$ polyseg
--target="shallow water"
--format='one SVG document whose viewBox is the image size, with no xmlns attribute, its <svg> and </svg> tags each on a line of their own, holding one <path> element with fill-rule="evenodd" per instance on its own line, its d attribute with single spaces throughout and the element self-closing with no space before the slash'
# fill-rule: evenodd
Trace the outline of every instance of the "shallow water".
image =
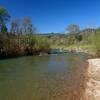
<svg viewBox="0 0 100 100">
<path fill-rule="evenodd" d="M 24 57 L 11 59 L 1 60 L 0 61 L 0 100 L 79 100 L 82 95 L 82 93 L 84 90 L 84 74 L 87 70 L 87 64 L 85 61 L 86 59 L 85 55 L 79 54 L 62 54 L 58 55 L 42 56 L 40 56 Z"/>
</svg>

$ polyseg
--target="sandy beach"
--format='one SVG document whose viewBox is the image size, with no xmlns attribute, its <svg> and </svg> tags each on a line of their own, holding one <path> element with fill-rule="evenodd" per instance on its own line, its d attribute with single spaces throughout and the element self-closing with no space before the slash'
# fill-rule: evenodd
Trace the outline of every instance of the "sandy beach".
<svg viewBox="0 0 100 100">
<path fill-rule="evenodd" d="M 88 75 L 89 79 L 86 85 L 86 88 L 84 96 L 84 100 L 100 100 L 100 59 L 90 59 L 88 60 L 89 64 L 88 71 Z"/>
</svg>

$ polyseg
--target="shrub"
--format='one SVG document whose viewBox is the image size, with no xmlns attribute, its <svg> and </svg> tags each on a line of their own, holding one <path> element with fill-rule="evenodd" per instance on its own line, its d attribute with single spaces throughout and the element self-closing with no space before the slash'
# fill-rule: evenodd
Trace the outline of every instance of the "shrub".
<svg viewBox="0 0 100 100">
<path fill-rule="evenodd" d="M 100 32 L 95 32 L 97 33 L 92 34 L 90 40 L 91 38 L 92 48 L 95 54 L 95 56 L 100 57 Z"/>
</svg>

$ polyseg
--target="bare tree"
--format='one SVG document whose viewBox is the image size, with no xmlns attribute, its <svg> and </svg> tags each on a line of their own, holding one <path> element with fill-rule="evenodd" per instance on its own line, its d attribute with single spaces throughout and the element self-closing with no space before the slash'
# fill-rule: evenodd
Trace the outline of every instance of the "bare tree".
<svg viewBox="0 0 100 100">
<path fill-rule="evenodd" d="M 11 33 L 18 35 L 19 35 L 20 31 L 20 24 L 18 19 L 14 20 L 11 22 L 11 31 L 10 29 Z"/>
<path fill-rule="evenodd" d="M 24 17 L 22 22 L 23 28 L 23 32 L 24 34 L 28 34 L 29 28 L 31 24 L 31 21 L 29 17 Z"/>
<path fill-rule="evenodd" d="M 37 30 L 32 23 L 30 18 L 28 17 L 24 17 L 22 23 L 23 29 L 23 33 L 26 34 L 32 34 L 37 32 Z"/>
<path fill-rule="evenodd" d="M 69 26 L 68 24 L 67 30 L 68 30 L 70 34 L 74 34 L 79 33 L 80 29 L 80 27 L 78 25 L 74 24 L 70 24 Z"/>
</svg>

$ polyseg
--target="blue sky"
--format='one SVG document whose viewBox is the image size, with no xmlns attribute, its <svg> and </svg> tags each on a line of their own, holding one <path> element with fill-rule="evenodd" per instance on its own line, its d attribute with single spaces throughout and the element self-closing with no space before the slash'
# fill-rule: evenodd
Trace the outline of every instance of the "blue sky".
<svg viewBox="0 0 100 100">
<path fill-rule="evenodd" d="M 99 27 L 100 25 L 100 0 L 0 0 L 0 5 L 4 6 L 7 9 L 10 14 L 12 19 L 20 18 L 18 19 L 20 19 L 25 16 L 29 16 L 31 19 L 33 23 L 37 28 L 39 32 L 43 33 L 52 32 L 64 32 L 67 25 L 74 23 L 75 24 L 79 24 L 81 28 L 81 29 L 91 27 Z"/>
</svg>

